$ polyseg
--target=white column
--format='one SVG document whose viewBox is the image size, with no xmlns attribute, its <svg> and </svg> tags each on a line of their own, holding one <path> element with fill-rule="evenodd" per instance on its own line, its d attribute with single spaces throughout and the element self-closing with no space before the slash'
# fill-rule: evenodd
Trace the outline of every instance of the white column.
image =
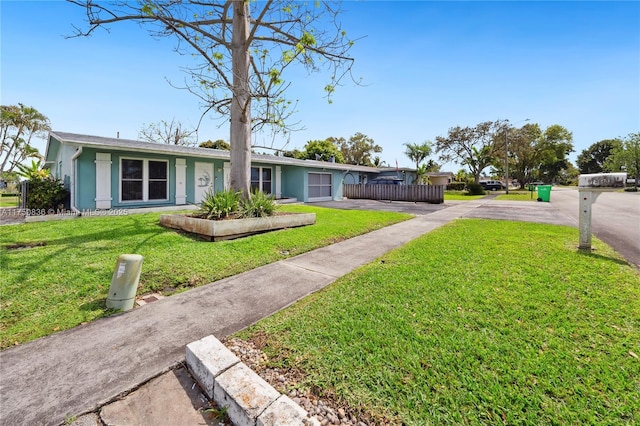
<svg viewBox="0 0 640 426">
<path fill-rule="evenodd" d="M 275 187 L 275 195 L 277 199 L 281 199 L 282 198 L 281 181 L 281 177 L 282 173 L 281 170 L 281 166 L 277 165 L 279 166 L 276 166 L 275 179 L 276 184 Z"/>
</svg>

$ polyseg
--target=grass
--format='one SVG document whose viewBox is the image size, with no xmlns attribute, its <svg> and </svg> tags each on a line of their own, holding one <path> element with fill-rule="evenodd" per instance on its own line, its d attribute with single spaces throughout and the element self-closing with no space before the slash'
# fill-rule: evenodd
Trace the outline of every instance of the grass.
<svg viewBox="0 0 640 426">
<path fill-rule="evenodd" d="M 282 211 L 315 212 L 317 220 L 315 225 L 267 233 L 236 240 L 211 243 L 161 227 L 158 213 L 137 214 L 120 217 L 99 217 L 4 226 L 0 227 L 0 345 L 2 349 L 81 324 L 112 313 L 104 307 L 116 261 L 120 254 L 137 253 L 144 257 L 138 295 L 153 292 L 170 294 L 218 280 L 266 264 L 289 257 L 407 219 L 410 215 L 386 212 L 337 210 L 316 207 L 291 205 L 282 207 Z M 17 249 L 7 249 L 11 245 L 24 247 Z"/>
<path fill-rule="evenodd" d="M 537 201 L 537 194 L 534 190 L 533 193 L 529 191 L 523 191 L 519 190 L 515 191 L 510 189 L 509 194 L 501 194 L 496 197 L 497 200 L 502 200 L 525 201 Z"/>
<path fill-rule="evenodd" d="M 466 201 L 479 199 L 484 197 L 484 195 L 467 195 L 465 191 L 453 191 L 449 190 L 445 191 L 444 198 L 445 201 L 462 201 L 462 200 Z"/>
<path fill-rule="evenodd" d="M 243 338 L 260 337 L 273 365 L 303 371 L 306 379 L 298 386 L 331 396 L 357 410 L 372 414 L 379 424 L 428 425 L 432 424 L 609 425 L 640 424 L 640 274 L 603 243 L 594 239 L 595 253 L 577 251 L 578 230 L 561 226 L 470 219 L 455 221 L 420 238 L 341 279 L 330 286 L 239 334 Z"/>
<path fill-rule="evenodd" d="M 0 208 L 5 207 L 18 207 L 19 205 L 19 197 L 17 196 L 4 196 L 0 197 Z"/>
</svg>

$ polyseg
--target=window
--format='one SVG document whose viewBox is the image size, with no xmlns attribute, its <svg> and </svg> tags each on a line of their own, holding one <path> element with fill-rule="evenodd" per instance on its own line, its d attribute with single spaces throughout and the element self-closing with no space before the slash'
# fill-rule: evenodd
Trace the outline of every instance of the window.
<svg viewBox="0 0 640 426">
<path fill-rule="evenodd" d="M 137 159 L 121 159 L 121 201 L 135 201 L 168 200 L 168 161 L 147 160 Z"/>
<path fill-rule="evenodd" d="M 251 169 L 251 191 L 261 191 L 266 194 L 272 194 L 272 172 L 271 168 L 253 167 Z"/>
<path fill-rule="evenodd" d="M 149 192 L 148 196 L 149 200 L 163 200 L 167 199 L 167 162 L 163 161 L 149 161 L 149 184 L 148 182 Z"/>
<path fill-rule="evenodd" d="M 332 197 L 332 175 L 329 173 L 309 173 L 308 178 L 309 178 L 308 182 L 309 200 L 311 201 L 330 200 Z"/>
</svg>

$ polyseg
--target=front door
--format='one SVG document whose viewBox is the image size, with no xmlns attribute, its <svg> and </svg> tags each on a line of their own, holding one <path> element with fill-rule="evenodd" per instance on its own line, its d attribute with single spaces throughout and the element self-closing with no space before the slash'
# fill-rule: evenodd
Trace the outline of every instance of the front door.
<svg viewBox="0 0 640 426">
<path fill-rule="evenodd" d="M 203 200 L 205 195 L 209 190 L 213 188 L 214 180 L 214 165 L 211 163 L 205 163 L 195 162 L 195 193 L 194 195 L 195 199 L 195 203 L 199 203 Z"/>
</svg>

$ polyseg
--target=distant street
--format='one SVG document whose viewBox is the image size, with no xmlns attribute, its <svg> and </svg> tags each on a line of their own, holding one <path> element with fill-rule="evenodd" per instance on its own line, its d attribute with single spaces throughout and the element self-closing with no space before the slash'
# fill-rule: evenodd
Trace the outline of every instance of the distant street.
<svg viewBox="0 0 640 426">
<path fill-rule="evenodd" d="M 640 193 L 605 192 L 598 197 L 592 208 L 592 234 L 613 247 L 629 262 L 640 268 Z M 554 187 L 551 192 L 551 205 L 566 215 L 575 219 L 576 227 L 578 223 L 579 207 L 579 191 L 574 188 L 560 188 Z"/>
</svg>

